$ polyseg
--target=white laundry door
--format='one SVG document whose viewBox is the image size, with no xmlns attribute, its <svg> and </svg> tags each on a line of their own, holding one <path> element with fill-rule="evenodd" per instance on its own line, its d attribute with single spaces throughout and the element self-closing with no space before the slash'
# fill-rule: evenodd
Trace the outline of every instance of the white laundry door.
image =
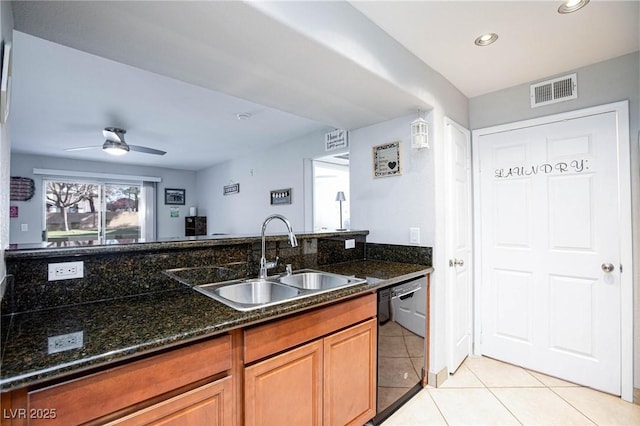
<svg viewBox="0 0 640 426">
<path fill-rule="evenodd" d="M 471 146 L 469 130 L 445 118 L 448 179 L 448 210 L 450 217 L 447 222 L 447 255 L 449 259 L 449 268 L 447 272 L 448 335 L 448 371 L 453 374 L 471 352 L 472 342 L 472 199 L 471 164 Z"/>
<path fill-rule="evenodd" d="M 489 356 L 617 395 L 621 394 L 620 236 L 616 113 L 608 112 L 590 116 L 481 136 L 474 143 L 479 162 L 480 217 L 478 222 L 481 253 L 481 352 Z"/>
</svg>

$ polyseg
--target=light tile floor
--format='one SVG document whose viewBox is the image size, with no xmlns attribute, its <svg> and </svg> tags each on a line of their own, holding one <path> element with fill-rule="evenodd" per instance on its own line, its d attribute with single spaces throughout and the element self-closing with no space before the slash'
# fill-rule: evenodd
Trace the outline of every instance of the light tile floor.
<svg viewBox="0 0 640 426">
<path fill-rule="evenodd" d="M 593 425 L 640 425 L 640 406 L 626 402 L 617 397 L 484 357 L 469 357 L 458 370 L 440 388 L 426 387 L 384 422 L 384 426 L 449 425 Z"/>
</svg>

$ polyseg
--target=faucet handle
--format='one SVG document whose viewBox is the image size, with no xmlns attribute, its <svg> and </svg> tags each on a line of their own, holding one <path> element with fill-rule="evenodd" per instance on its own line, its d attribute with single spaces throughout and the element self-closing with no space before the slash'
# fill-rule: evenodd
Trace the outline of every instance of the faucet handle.
<svg viewBox="0 0 640 426">
<path fill-rule="evenodd" d="M 288 275 L 292 275 L 292 265 L 290 264 L 286 264 L 285 269 L 285 275 L 290 276 Z"/>
<path fill-rule="evenodd" d="M 274 261 L 272 261 L 266 262 L 266 269 L 272 269 L 278 266 L 279 257 L 276 257 Z"/>
</svg>

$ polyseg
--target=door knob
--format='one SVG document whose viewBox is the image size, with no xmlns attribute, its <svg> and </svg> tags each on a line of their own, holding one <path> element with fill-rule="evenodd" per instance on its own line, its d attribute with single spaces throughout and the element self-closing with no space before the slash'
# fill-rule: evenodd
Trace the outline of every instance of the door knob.
<svg viewBox="0 0 640 426">
<path fill-rule="evenodd" d="M 609 273 L 613 271 L 614 271 L 615 268 L 613 264 L 609 263 L 603 263 L 601 266 L 601 268 L 604 272 Z"/>
</svg>

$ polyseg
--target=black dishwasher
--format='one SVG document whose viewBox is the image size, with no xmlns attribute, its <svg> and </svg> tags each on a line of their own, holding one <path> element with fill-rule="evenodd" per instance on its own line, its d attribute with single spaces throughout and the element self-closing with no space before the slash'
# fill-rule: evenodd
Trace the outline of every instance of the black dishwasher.
<svg viewBox="0 0 640 426">
<path fill-rule="evenodd" d="M 426 332 L 427 326 L 427 281 L 426 277 L 420 277 L 378 290 L 378 337 L 377 360 L 377 406 L 376 415 L 371 423 L 375 425 L 379 424 L 393 413 L 404 403 L 421 390 L 425 375 Z"/>
</svg>

